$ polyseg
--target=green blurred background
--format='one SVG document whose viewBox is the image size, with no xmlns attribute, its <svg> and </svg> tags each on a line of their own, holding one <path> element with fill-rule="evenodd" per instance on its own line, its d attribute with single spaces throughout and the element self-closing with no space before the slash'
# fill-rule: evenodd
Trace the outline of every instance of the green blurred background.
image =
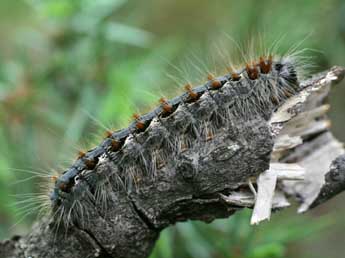
<svg viewBox="0 0 345 258">
<path fill-rule="evenodd" d="M 225 0 L 206 1 L 194 0 L 147 0 L 143 1 L 115 0 L 0 0 L 0 239 L 30 231 L 30 227 L 37 214 L 36 203 L 31 202 L 46 184 L 44 176 L 54 170 L 61 171 L 69 165 L 79 149 L 86 149 L 100 140 L 105 127 L 118 128 L 127 124 L 133 112 L 143 112 L 153 105 L 162 94 L 168 97 L 175 95 L 185 78 L 196 82 L 202 78 L 195 67 L 212 70 L 212 64 L 228 34 L 239 42 L 246 42 L 256 35 L 261 33 L 269 46 L 275 39 L 284 36 L 279 48 L 285 50 L 304 39 L 301 47 L 313 49 L 306 54 L 312 57 L 313 71 L 318 71 L 334 65 L 345 65 L 345 0 L 292 0 L 288 1 L 266 0 L 251 0 L 247 1 Z M 163 232 L 151 258 L 195 258 L 332 257 L 345 257 L 345 207 L 343 194 L 303 216 L 294 215 L 296 206 L 274 215 L 270 222 L 254 227 L 249 226 L 250 211 L 245 210 L 228 219 L 206 224 L 195 222 L 182 223 Z M 345 84 L 332 91 L 330 99 L 332 106 L 333 131 L 340 140 L 345 140 L 344 98 Z"/>
</svg>

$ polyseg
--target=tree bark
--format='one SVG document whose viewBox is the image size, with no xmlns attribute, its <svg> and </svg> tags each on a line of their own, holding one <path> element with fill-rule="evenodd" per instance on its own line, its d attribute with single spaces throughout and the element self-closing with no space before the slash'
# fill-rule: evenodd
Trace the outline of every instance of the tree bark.
<svg viewBox="0 0 345 258">
<path fill-rule="evenodd" d="M 273 189 L 275 196 L 269 209 L 285 207 L 289 198 L 296 198 L 301 204 L 299 211 L 303 212 L 323 203 L 345 189 L 345 158 L 343 147 L 330 133 L 326 112 L 325 98 L 331 85 L 341 80 L 345 73 L 345 68 L 334 67 L 329 70 L 314 76 L 308 80 L 301 82 L 302 90 L 296 96 L 292 96 L 273 113 L 268 121 L 260 116 L 253 115 L 246 120 L 234 117 L 230 124 L 225 124 L 214 133 L 212 140 L 193 145 L 176 157 L 165 157 L 168 161 L 154 176 L 143 173 L 135 174 L 130 182 L 125 182 L 116 164 L 116 156 L 104 157 L 93 171 L 86 172 L 88 180 L 82 181 L 80 187 L 83 191 L 78 195 L 78 205 L 83 207 L 69 217 L 63 217 L 61 223 L 56 223 L 57 217 L 47 215 L 35 223 L 31 232 L 24 236 L 17 236 L 0 243 L 0 258 L 6 258 L 39 258 L 96 257 L 129 258 L 148 257 L 153 248 L 161 230 L 177 222 L 189 220 L 199 220 L 210 222 L 218 218 L 226 218 L 244 207 L 254 207 L 254 213 L 259 216 L 260 210 L 267 209 L 264 197 L 259 193 L 264 171 L 275 171 L 272 166 L 277 163 L 281 164 L 283 176 L 264 174 L 275 181 Z M 144 142 L 148 148 L 158 142 L 163 128 L 157 123 L 149 132 L 129 141 L 128 146 L 136 147 L 136 142 Z M 184 126 L 187 112 L 182 108 L 176 111 L 173 122 L 165 121 L 172 126 Z M 195 112 L 207 111 L 215 100 L 211 97 L 206 97 L 195 108 Z M 297 164 L 305 170 L 299 177 L 288 173 L 286 169 L 291 168 L 291 164 Z M 259 189 L 257 198 L 252 197 L 248 181 L 257 182 Z M 181 145 L 188 144 L 188 140 L 180 140 Z"/>
</svg>

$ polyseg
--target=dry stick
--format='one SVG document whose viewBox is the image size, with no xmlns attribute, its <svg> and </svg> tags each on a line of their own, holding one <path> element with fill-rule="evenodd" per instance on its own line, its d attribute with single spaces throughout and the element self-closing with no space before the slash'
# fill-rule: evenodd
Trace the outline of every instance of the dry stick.
<svg viewBox="0 0 345 258">
<path fill-rule="evenodd" d="M 103 159 L 92 172 L 85 190 L 102 180 L 106 191 L 106 209 L 100 208 L 94 200 L 84 190 L 75 206 L 79 209 L 79 217 L 73 220 L 73 226 L 68 228 L 60 227 L 57 231 L 53 219 L 47 216 L 36 222 L 31 232 L 25 236 L 17 236 L 0 244 L 0 257 L 5 258 L 15 257 L 26 258 L 30 257 L 63 258 L 108 257 L 129 258 L 148 257 L 162 229 L 177 222 L 192 219 L 210 222 L 214 219 L 228 217 L 243 207 L 251 207 L 255 204 L 247 183 L 250 178 L 256 178 L 270 167 L 274 169 L 270 172 L 279 171 L 274 177 L 277 181 L 275 189 L 275 198 L 267 203 L 272 203 L 272 208 L 288 206 L 286 194 L 299 197 L 302 204 L 300 210 L 305 211 L 322 203 L 345 189 L 345 159 L 342 147 L 333 137 L 329 131 L 329 124 L 322 107 L 330 85 L 341 80 L 345 73 L 345 69 L 341 67 L 334 67 L 328 71 L 315 75 L 312 79 L 302 82 L 303 90 L 296 96 L 289 98 L 273 115 L 269 123 L 259 118 L 249 121 L 233 121 L 232 130 L 224 128 L 202 146 L 196 146 L 177 157 L 175 164 L 163 167 L 155 177 L 145 177 L 129 192 L 120 187 L 115 187 L 118 169 L 110 159 Z M 297 163 L 288 165 L 284 171 L 284 163 Z M 299 114 L 306 117 L 304 124 Z M 300 168 L 306 169 L 304 174 Z M 289 172 L 294 171 L 291 176 Z"/>
</svg>

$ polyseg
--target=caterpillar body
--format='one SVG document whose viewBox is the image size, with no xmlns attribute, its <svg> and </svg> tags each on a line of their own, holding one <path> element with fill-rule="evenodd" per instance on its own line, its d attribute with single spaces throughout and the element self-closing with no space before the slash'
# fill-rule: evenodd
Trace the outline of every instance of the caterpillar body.
<svg viewBox="0 0 345 258">
<path fill-rule="evenodd" d="M 248 63 L 245 67 L 239 70 L 230 70 L 227 75 L 216 77 L 210 74 L 207 77 L 207 83 L 193 88 L 189 83 L 185 87 L 185 91 L 182 95 L 169 100 L 162 98 L 159 106 L 147 114 L 134 116 L 134 120 L 127 128 L 114 132 L 107 132 L 107 136 L 100 145 L 80 155 L 72 166 L 56 179 L 55 184 L 50 196 L 53 211 L 61 211 L 70 215 L 76 197 L 93 178 L 89 176 L 103 157 L 111 159 L 118 168 L 119 185 L 129 191 L 133 190 L 144 176 L 153 176 L 163 167 L 173 161 L 174 157 L 186 151 L 193 145 L 202 144 L 212 139 L 214 134 L 223 127 L 232 128 L 231 123 L 239 123 L 256 117 L 260 117 L 267 121 L 274 110 L 278 107 L 280 103 L 301 90 L 299 84 L 298 62 L 293 56 L 274 57 L 270 55 L 261 57 L 257 62 Z M 152 129 L 156 123 L 161 125 L 158 130 Z M 202 101 L 206 98 L 212 101 Z"/>
</svg>

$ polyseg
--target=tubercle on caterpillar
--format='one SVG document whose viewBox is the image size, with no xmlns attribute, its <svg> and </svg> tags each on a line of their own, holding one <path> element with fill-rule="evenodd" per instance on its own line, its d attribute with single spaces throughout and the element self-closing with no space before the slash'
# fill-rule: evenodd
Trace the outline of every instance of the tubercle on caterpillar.
<svg viewBox="0 0 345 258">
<path fill-rule="evenodd" d="M 184 88 L 186 91 L 188 95 L 188 99 L 187 101 L 193 102 L 197 100 L 200 96 L 200 94 L 199 94 L 194 91 L 193 92 L 192 85 L 190 84 L 186 84 L 184 87 Z"/>
<path fill-rule="evenodd" d="M 225 84 L 232 99 L 228 100 L 233 104 L 223 108 L 228 109 L 235 106 L 234 110 L 228 111 L 234 113 L 234 116 L 240 116 L 247 112 L 255 112 L 260 114 L 260 108 L 267 108 L 272 109 L 277 107 L 281 101 L 296 93 L 298 89 L 297 67 L 295 67 L 294 60 L 285 57 L 275 60 L 272 55 L 260 57 L 258 61 L 247 63 L 243 69 L 236 71 L 229 68 L 229 74 L 217 77 L 211 74 L 207 74 L 207 82 L 203 85 L 198 86 L 193 88 L 191 84 L 184 85 L 185 93 L 179 96 L 169 100 L 162 98 L 159 101 L 160 105 L 150 112 L 143 115 L 134 114 L 132 123 L 126 128 L 115 132 L 107 131 L 106 136 L 102 143 L 93 149 L 86 152 L 80 152 L 77 159 L 71 167 L 55 180 L 55 186 L 50 196 L 52 204 L 53 210 L 55 210 L 64 203 L 65 196 L 73 191 L 73 188 L 76 184 L 76 179 L 81 180 L 80 176 L 84 170 L 93 170 L 97 165 L 101 156 L 113 153 L 121 152 L 126 144 L 126 140 L 131 136 L 135 137 L 146 131 L 152 121 L 156 118 L 160 121 L 164 118 L 168 119 L 177 110 L 180 105 L 189 105 L 198 102 L 206 92 L 212 97 L 217 97 L 215 100 L 216 105 L 222 105 L 220 95 L 218 99 L 217 94 L 221 94 Z M 206 141 L 212 140 L 213 135 L 212 130 L 206 130 Z M 179 150 L 181 152 L 188 148 L 188 139 L 187 142 L 182 141 Z M 128 173 L 134 173 L 130 164 L 128 168 Z M 136 184 L 139 179 L 136 175 L 132 175 Z M 261 104 L 251 104 L 256 101 Z"/>
<path fill-rule="evenodd" d="M 172 104 L 171 106 L 166 98 L 160 98 L 159 102 L 161 103 L 163 111 L 162 110 L 162 115 L 166 116 L 167 115 L 171 114 L 173 111 L 173 109 Z"/>
</svg>

